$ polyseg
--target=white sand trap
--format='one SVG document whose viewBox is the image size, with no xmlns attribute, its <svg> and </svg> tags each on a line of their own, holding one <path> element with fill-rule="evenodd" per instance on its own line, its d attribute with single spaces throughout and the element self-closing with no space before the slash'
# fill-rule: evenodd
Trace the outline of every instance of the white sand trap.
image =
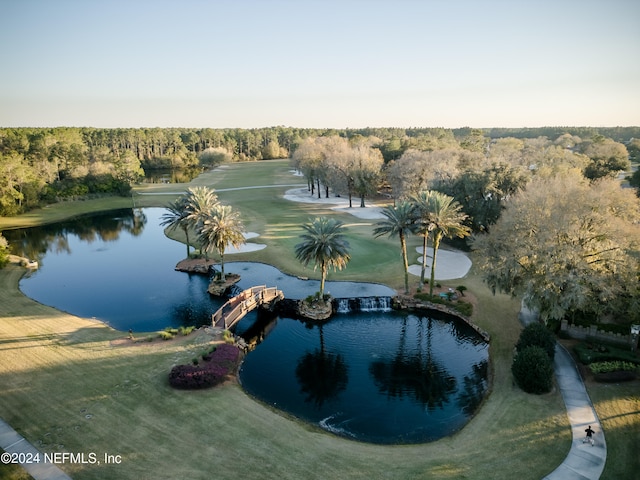
<svg viewBox="0 0 640 480">
<path fill-rule="evenodd" d="M 317 193 L 311 195 L 307 187 L 293 189 L 287 190 L 284 195 L 285 199 L 292 201 L 304 203 L 309 203 L 328 206 L 333 210 L 339 212 L 348 213 L 362 219 L 380 219 L 385 217 L 380 212 L 382 208 L 373 206 L 363 208 L 359 207 L 355 207 L 349 208 L 348 198 L 341 197 L 317 198 Z M 359 203 L 360 199 L 354 199 L 354 203 Z"/>
<path fill-rule="evenodd" d="M 379 219 L 386 218 L 382 215 L 380 207 L 367 207 L 363 208 L 359 207 L 355 207 L 349 208 L 347 205 L 346 207 L 339 206 L 330 208 L 335 211 L 340 212 L 347 213 L 362 219 Z"/>
<path fill-rule="evenodd" d="M 435 271 L 435 280 L 450 280 L 464 277 L 469 271 L 472 265 L 471 261 L 463 252 L 439 249 L 437 256 L 437 261 Z M 417 260 L 418 264 L 409 265 L 409 273 L 419 277 L 421 273 L 421 269 L 422 255 Z M 431 261 L 433 254 L 433 249 L 428 246 L 427 263 L 427 271 L 424 275 L 428 278 L 430 275 Z M 422 246 L 415 249 L 418 253 L 422 253 Z"/>
<path fill-rule="evenodd" d="M 230 254 L 247 253 L 261 250 L 267 247 L 265 244 L 246 243 L 237 248 L 232 246 L 228 247 L 225 251 L 225 255 Z"/>
<path fill-rule="evenodd" d="M 248 242 L 243 244 L 237 248 L 230 245 L 225 251 L 225 255 L 230 254 L 247 253 L 261 250 L 267 247 L 265 244 L 259 244 Z M 259 234 L 254 232 L 246 232 L 244 235 L 245 239 L 250 239 L 254 238 L 259 237 Z"/>
</svg>

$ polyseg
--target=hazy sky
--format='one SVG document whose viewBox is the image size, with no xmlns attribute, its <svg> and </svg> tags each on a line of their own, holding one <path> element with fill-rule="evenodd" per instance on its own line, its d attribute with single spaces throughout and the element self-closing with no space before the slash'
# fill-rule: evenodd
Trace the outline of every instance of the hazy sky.
<svg viewBox="0 0 640 480">
<path fill-rule="evenodd" d="M 428 127 L 616 126 L 640 125 L 640 1 L 636 0 L 254 0 L 221 1 L 217 0 L 0 0 L 0 126 L 189 127 L 261 127 L 276 126 L 353 128 L 371 126 Z"/>
</svg>

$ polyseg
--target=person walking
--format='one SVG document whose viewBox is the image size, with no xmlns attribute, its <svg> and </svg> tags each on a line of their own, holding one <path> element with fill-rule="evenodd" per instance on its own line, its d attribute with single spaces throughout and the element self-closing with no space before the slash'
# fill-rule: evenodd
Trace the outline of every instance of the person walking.
<svg viewBox="0 0 640 480">
<path fill-rule="evenodd" d="M 590 442 L 592 447 L 593 445 L 594 447 L 594 443 L 593 434 L 596 432 L 591 428 L 590 424 L 586 430 L 585 428 L 586 435 L 584 441 L 583 439 L 583 443 Z"/>
</svg>

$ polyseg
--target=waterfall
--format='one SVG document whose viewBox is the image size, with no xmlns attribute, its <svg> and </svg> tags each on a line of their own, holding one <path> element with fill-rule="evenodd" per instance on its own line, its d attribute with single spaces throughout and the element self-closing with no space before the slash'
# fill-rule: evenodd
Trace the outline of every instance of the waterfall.
<svg viewBox="0 0 640 480">
<path fill-rule="evenodd" d="M 236 284 L 230 286 L 227 290 L 225 294 L 225 297 L 233 298 L 243 292 L 243 289 Z"/>
<path fill-rule="evenodd" d="M 351 310 L 350 303 L 350 299 L 346 298 L 337 298 L 339 299 L 335 299 L 336 303 L 336 312 L 339 313 L 349 313 Z"/>
<path fill-rule="evenodd" d="M 370 312 L 386 312 L 391 311 L 391 297 L 359 297 L 357 298 L 335 298 L 336 312 L 339 313 Z"/>
</svg>

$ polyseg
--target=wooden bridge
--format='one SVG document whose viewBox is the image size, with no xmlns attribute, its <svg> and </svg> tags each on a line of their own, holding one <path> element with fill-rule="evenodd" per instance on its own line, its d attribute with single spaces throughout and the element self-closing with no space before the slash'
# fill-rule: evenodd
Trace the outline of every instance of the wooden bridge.
<svg viewBox="0 0 640 480">
<path fill-rule="evenodd" d="M 262 305 L 269 304 L 280 300 L 284 298 L 283 292 L 277 289 L 277 287 L 256 286 L 245 290 L 228 301 L 217 311 L 212 316 L 212 326 L 227 329 L 231 328 L 249 312 Z"/>
</svg>

